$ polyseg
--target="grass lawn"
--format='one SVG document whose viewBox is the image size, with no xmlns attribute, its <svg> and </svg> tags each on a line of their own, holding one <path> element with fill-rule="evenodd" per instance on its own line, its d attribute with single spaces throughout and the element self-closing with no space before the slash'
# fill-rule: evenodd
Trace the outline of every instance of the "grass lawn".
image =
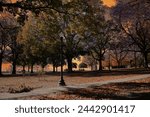
<svg viewBox="0 0 150 117">
<path fill-rule="evenodd" d="M 146 79 L 121 83 L 113 83 L 100 86 L 93 86 L 85 88 L 73 89 L 75 88 L 68 88 L 67 91 L 60 92 L 54 93 L 50 95 L 31 96 L 22 98 L 20 99 L 68 99 L 72 100 L 77 99 L 125 99 L 150 99 L 150 78 L 146 78 Z M 15 76 L 10 76 L 0 77 L 0 93 L 12 93 L 21 91 L 24 92 L 33 90 L 39 88 L 51 88 L 58 87 L 58 83 L 60 79 L 59 73 L 48 73 L 50 74 L 27 76 L 29 75 L 23 76 L 19 75 Z M 110 72 L 106 71 L 100 72 L 86 72 L 70 73 L 72 74 L 65 73 L 64 75 L 64 79 L 66 83 L 68 86 L 90 83 L 100 82 L 109 80 L 120 79 L 131 77 L 131 78 L 140 74 L 145 74 L 145 72 L 141 71 L 126 71 L 120 70 L 122 71 L 114 71 Z M 20 89 L 20 88 L 24 88 L 25 89 Z"/>
<path fill-rule="evenodd" d="M 150 100 L 150 78 L 145 78 L 147 79 L 138 80 L 129 82 L 121 83 L 113 83 L 105 85 L 100 86 L 96 86 L 85 88 L 78 89 L 68 88 L 68 91 L 61 92 L 50 95 L 37 96 L 33 96 L 22 98 L 23 99 L 30 99 L 47 100 Z"/>
</svg>

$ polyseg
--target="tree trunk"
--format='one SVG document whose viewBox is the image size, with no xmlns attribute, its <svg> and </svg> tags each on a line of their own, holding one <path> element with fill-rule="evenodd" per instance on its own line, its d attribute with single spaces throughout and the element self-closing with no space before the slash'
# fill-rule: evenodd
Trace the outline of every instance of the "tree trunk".
<svg viewBox="0 0 150 117">
<path fill-rule="evenodd" d="M 25 65 L 22 66 L 22 71 L 25 73 L 26 72 L 25 67 Z"/>
<path fill-rule="evenodd" d="M 42 66 L 42 72 L 44 72 L 44 66 Z"/>
<path fill-rule="evenodd" d="M 0 54 L 0 77 L 2 74 L 2 54 Z"/>
<path fill-rule="evenodd" d="M 90 65 L 91 69 L 92 72 L 93 70 L 93 65 Z"/>
<path fill-rule="evenodd" d="M 148 68 L 148 53 L 146 51 L 144 54 L 144 67 L 147 68 Z"/>
<path fill-rule="evenodd" d="M 33 63 L 31 66 L 31 72 L 29 73 L 33 73 Z"/>
<path fill-rule="evenodd" d="M 119 60 L 117 60 L 117 65 L 118 63 L 117 67 L 120 68 L 121 66 L 121 61 Z"/>
<path fill-rule="evenodd" d="M 30 72 L 30 65 L 28 65 L 28 72 Z"/>
<path fill-rule="evenodd" d="M 23 71 L 25 71 L 25 65 L 21 66 L 23 67 Z"/>
<path fill-rule="evenodd" d="M 100 57 L 99 64 L 99 71 L 102 71 L 102 59 Z"/>
<path fill-rule="evenodd" d="M 99 71 L 102 71 L 103 67 L 102 69 L 102 50 L 100 50 L 100 53 L 99 58 L 100 56 L 99 61 Z"/>
<path fill-rule="evenodd" d="M 110 72 L 111 70 L 111 61 L 110 50 L 109 53 L 109 61 L 108 65 L 109 63 L 108 68 Z"/>
<path fill-rule="evenodd" d="M 68 72 L 72 72 L 72 58 L 67 58 L 68 66 Z"/>
<path fill-rule="evenodd" d="M 12 69 L 12 74 L 16 74 L 16 59 L 15 58 L 17 57 L 13 58 Z"/>
<path fill-rule="evenodd" d="M 25 65 L 21 66 L 23 67 L 22 73 L 24 77 L 25 74 Z"/>
<path fill-rule="evenodd" d="M 56 68 L 56 72 L 58 72 L 58 67 L 56 65 L 55 70 Z"/>
<path fill-rule="evenodd" d="M 135 68 L 137 68 L 137 63 L 136 60 L 137 62 L 136 52 L 134 52 L 134 60 Z"/>
<path fill-rule="evenodd" d="M 55 72 L 55 65 L 53 63 L 53 72 Z"/>
<path fill-rule="evenodd" d="M 16 52 L 17 46 L 16 38 L 15 36 L 12 42 L 14 43 L 12 43 L 13 45 L 12 50 L 13 60 L 12 63 L 13 61 L 12 66 L 12 74 L 16 74 L 16 70 L 17 58 L 17 50 Z"/>
</svg>

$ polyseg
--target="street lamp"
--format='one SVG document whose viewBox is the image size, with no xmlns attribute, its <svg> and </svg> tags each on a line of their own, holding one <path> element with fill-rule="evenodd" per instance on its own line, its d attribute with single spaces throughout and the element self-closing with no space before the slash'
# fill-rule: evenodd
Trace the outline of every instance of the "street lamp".
<svg viewBox="0 0 150 117">
<path fill-rule="evenodd" d="M 61 48 L 61 53 L 60 57 L 61 61 L 61 68 L 60 77 L 59 86 L 66 86 L 65 82 L 63 78 L 63 36 L 60 34 L 61 47 L 60 50 Z"/>
</svg>

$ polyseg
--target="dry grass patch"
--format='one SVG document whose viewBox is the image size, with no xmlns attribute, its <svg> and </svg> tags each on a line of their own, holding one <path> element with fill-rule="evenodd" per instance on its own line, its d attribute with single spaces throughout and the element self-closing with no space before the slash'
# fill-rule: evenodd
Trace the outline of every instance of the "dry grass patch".
<svg viewBox="0 0 150 117">
<path fill-rule="evenodd" d="M 22 84 L 18 87 L 14 88 L 9 88 L 8 91 L 10 93 L 18 93 L 31 92 L 29 91 L 33 90 L 33 88 L 25 85 L 26 84 Z"/>
</svg>

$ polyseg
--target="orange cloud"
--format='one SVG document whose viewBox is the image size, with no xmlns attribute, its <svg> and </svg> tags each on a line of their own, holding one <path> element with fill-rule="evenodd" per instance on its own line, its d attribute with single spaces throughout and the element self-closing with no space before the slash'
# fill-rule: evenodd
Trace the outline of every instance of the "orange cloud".
<svg viewBox="0 0 150 117">
<path fill-rule="evenodd" d="M 116 4 L 116 0 L 102 0 L 104 4 L 105 5 L 109 7 L 115 6 Z"/>
<path fill-rule="evenodd" d="M 16 0 L 11 0 L 13 4 L 15 1 L 16 3 Z"/>
<path fill-rule="evenodd" d="M 116 4 L 116 0 L 102 0 L 104 4 L 105 5 L 109 7 L 115 6 Z M 13 3 L 17 1 L 18 0 L 11 0 Z"/>
</svg>

